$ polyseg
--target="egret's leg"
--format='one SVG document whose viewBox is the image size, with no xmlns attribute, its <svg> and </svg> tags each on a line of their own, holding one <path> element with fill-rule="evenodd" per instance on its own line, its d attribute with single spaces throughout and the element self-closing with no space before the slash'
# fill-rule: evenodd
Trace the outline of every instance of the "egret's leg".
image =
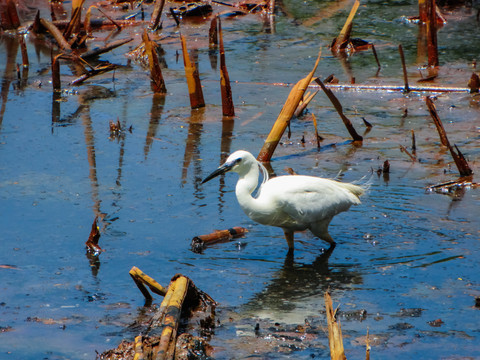
<svg viewBox="0 0 480 360">
<path fill-rule="evenodd" d="M 285 230 L 284 228 L 284 232 L 287 243 L 290 251 L 294 249 L 294 232 L 289 230 Z"/>
<path fill-rule="evenodd" d="M 327 242 L 332 245 L 336 243 L 335 242 L 328 232 L 328 226 L 331 220 L 331 218 L 329 218 L 322 222 L 317 223 L 311 226 L 310 230 L 311 230 L 314 235 Z"/>
</svg>

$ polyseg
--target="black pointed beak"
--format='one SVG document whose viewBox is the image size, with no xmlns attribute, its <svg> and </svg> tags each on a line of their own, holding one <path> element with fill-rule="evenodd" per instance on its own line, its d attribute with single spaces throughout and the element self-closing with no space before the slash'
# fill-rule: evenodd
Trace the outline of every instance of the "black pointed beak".
<svg viewBox="0 0 480 360">
<path fill-rule="evenodd" d="M 225 163 L 214 171 L 209 175 L 202 181 L 202 184 L 216 177 L 229 171 L 235 164 L 236 163 L 230 164 L 232 163 Z"/>
</svg>

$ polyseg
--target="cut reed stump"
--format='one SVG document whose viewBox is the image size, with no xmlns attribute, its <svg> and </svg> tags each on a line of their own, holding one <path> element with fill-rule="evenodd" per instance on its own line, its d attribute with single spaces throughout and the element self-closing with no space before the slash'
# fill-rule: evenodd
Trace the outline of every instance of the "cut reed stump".
<svg viewBox="0 0 480 360">
<path fill-rule="evenodd" d="M 0 25 L 1 29 L 6 30 L 15 30 L 19 28 L 21 24 L 19 18 L 16 7 L 15 0 L 0 0 Z"/>
<path fill-rule="evenodd" d="M 220 79 L 221 90 L 222 106 L 222 110 L 223 116 L 234 116 L 235 114 L 230 81 L 226 65 L 225 57 L 225 53 L 223 41 L 223 36 L 220 18 L 218 16 L 218 30 L 220 53 L 220 73 L 221 81 Z"/>
<path fill-rule="evenodd" d="M 167 92 L 164 79 L 162 73 L 158 56 L 156 49 L 157 47 L 156 43 L 151 40 L 148 35 L 147 30 L 144 30 L 142 37 L 142 39 L 145 45 L 145 49 L 148 57 L 150 73 L 151 83 L 151 88 L 154 93 L 161 94 L 166 94 Z"/>
<path fill-rule="evenodd" d="M 183 35 L 180 35 L 181 42 L 183 55 L 185 74 L 189 93 L 190 101 L 191 108 L 194 109 L 198 108 L 205 107 L 205 103 L 203 95 L 203 92 L 198 71 L 195 65 L 191 60 L 188 51 L 185 38 Z"/>
<path fill-rule="evenodd" d="M 306 77 L 298 82 L 292 89 L 282 109 L 269 134 L 257 158 L 260 162 L 269 162 L 275 150 L 293 115 L 304 95 L 306 90 L 311 82 L 321 57 L 321 52 L 320 50 L 317 59 L 313 69 Z"/>
</svg>

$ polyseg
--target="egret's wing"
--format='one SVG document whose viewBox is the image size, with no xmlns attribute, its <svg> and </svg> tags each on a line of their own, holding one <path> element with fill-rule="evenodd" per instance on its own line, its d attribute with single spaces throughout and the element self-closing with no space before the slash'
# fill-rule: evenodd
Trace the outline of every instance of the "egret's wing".
<svg viewBox="0 0 480 360">
<path fill-rule="evenodd" d="M 266 190 L 270 193 L 270 197 L 276 199 L 277 205 L 282 209 L 284 213 L 300 224 L 306 224 L 330 218 L 343 211 L 348 210 L 351 205 L 361 203 L 358 197 L 362 192 L 361 188 L 355 185 L 342 183 L 333 180 L 304 176 L 284 176 L 269 180 L 262 192 Z"/>
</svg>

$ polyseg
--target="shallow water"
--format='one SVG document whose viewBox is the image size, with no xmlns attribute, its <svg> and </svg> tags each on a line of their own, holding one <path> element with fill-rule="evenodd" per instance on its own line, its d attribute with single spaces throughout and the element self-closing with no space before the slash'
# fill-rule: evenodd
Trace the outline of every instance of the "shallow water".
<svg viewBox="0 0 480 360">
<path fill-rule="evenodd" d="M 74 78 L 69 67 L 62 63 L 62 102 L 53 101 L 50 80 L 50 49 L 32 34 L 25 35 L 31 64 L 26 82 L 17 80 L 14 64 L 22 61 L 15 37 L 4 33 L 1 38 L 2 110 L 0 121 L 0 266 L 1 285 L 0 310 L 0 357 L 8 359 L 88 359 L 138 334 L 130 326 L 143 312 L 143 299 L 127 272 L 135 265 L 166 286 L 175 272 L 184 274 L 217 301 L 220 322 L 211 341 L 218 358 L 244 358 L 248 356 L 308 358 L 328 358 L 328 339 L 321 333 L 297 350 L 280 346 L 277 342 L 256 356 L 254 341 L 265 340 L 264 323 L 301 324 L 306 320 L 325 327 L 323 294 L 328 288 L 343 313 L 365 309 L 366 317 L 341 317 L 347 358 L 364 357 L 364 344 L 359 340 L 368 330 L 375 339 L 372 354 L 383 359 L 476 357 L 479 353 L 479 309 L 474 307 L 476 296 L 480 296 L 478 273 L 480 226 L 478 219 L 479 189 L 469 189 L 451 196 L 425 192 L 427 186 L 458 178 L 449 152 L 442 150 L 422 94 L 355 91 L 335 91 L 359 133 L 365 133 L 362 117 L 374 125 L 360 148 L 350 144 L 347 131 L 325 95 L 319 92 L 308 109 L 316 115 L 323 140 L 321 149 L 317 152 L 310 114 L 291 123 L 291 139 L 284 137 L 274 156 L 272 167 L 277 176 L 290 166 L 298 173 L 334 178 L 341 170 L 343 182 L 370 178 L 370 188 L 361 205 L 334 218 L 329 231 L 339 244 L 330 256 L 322 255 L 325 244 L 308 233 L 297 234 L 295 259 L 288 258 L 282 230 L 254 224 L 241 211 L 234 196 L 235 174 L 201 185 L 201 179 L 218 166 L 226 154 L 238 149 L 259 151 L 291 88 L 273 83 L 294 83 L 311 71 L 320 46 L 324 54 L 316 74 L 323 78 L 333 73 L 346 84 L 353 75 L 358 83 L 403 85 L 397 46 L 402 42 L 412 85 L 419 77 L 417 68 L 425 62 L 417 52 L 417 25 L 406 23 L 403 17 L 417 14 L 415 1 L 364 2 L 357 14 L 353 35 L 375 43 L 382 67 L 379 76 L 371 51 L 356 54 L 343 63 L 325 48 L 340 29 L 350 9 L 349 2 L 284 2 L 285 15 L 277 14 L 274 33 L 267 32 L 260 15 L 222 20 L 228 65 L 237 117 L 222 120 L 218 70 L 211 63 L 208 50 L 208 25 L 190 24 L 183 26 L 190 48 L 195 47 L 207 106 L 203 110 L 190 110 L 182 61 L 177 59 L 178 30 L 170 19 L 165 20 L 163 45 L 168 95 L 164 98 L 152 95 L 147 71 L 136 62 L 128 63 L 124 52 L 140 43 L 141 27 L 126 28 L 117 37 L 135 37 L 134 42 L 103 55 L 101 59 L 127 66 L 73 88 L 67 84 Z M 465 87 L 472 72 L 471 64 L 478 56 L 479 29 L 474 14 L 462 9 L 450 14 L 450 22 L 438 32 L 441 68 L 435 84 Z M 437 94 L 436 105 L 451 142 L 459 146 L 476 174 L 479 170 L 479 99 L 467 93 Z M 193 236 L 240 225 L 250 230 L 245 238 L 213 246 L 200 255 L 189 251 Z M 97 264 L 89 262 L 84 250 L 93 219 L 99 215 L 102 253 Z M 412 163 L 398 146 L 411 147 L 411 129 L 416 134 L 418 162 Z M 118 119 L 127 130 L 121 138 L 110 139 L 108 121 Z M 391 165 L 390 177 L 372 175 L 387 159 Z M 444 323 L 438 328 L 427 323 L 439 319 Z M 252 334 L 256 323 L 262 324 L 260 334 Z M 338 10 L 326 11 L 337 3 Z"/>
</svg>

